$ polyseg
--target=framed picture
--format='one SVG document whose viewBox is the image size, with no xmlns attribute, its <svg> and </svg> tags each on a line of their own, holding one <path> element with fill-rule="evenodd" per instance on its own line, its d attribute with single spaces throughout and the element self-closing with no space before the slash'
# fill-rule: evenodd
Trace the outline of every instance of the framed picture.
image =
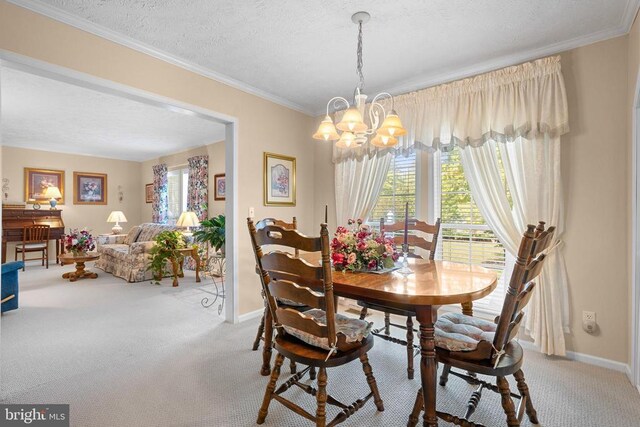
<svg viewBox="0 0 640 427">
<path fill-rule="evenodd" d="M 45 202 L 49 200 L 44 195 L 48 187 L 57 187 L 62 195 L 62 198 L 58 200 L 58 204 L 64 204 L 64 192 L 65 172 L 61 170 L 56 170 L 29 168 L 24 168 L 24 180 L 25 202 L 33 201 L 40 202 Z"/>
<path fill-rule="evenodd" d="M 296 206 L 296 158 L 265 152 L 264 155 L 264 206 Z"/>
<path fill-rule="evenodd" d="M 214 177 L 214 200 L 218 201 L 226 199 L 226 183 L 225 174 L 215 174 Z"/>
<path fill-rule="evenodd" d="M 92 173 L 84 172 L 74 172 L 74 204 L 95 205 L 107 205 L 107 174 Z"/>
<path fill-rule="evenodd" d="M 154 188 L 154 184 L 152 183 L 145 185 L 145 199 L 146 203 L 152 203 L 153 201 Z"/>
</svg>

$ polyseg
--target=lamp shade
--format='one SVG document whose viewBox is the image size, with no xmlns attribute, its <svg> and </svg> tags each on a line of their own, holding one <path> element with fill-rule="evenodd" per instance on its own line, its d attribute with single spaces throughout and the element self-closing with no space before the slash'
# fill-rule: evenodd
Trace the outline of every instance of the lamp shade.
<svg viewBox="0 0 640 427">
<path fill-rule="evenodd" d="M 45 197 L 51 199 L 58 199 L 62 198 L 62 195 L 58 187 L 54 186 L 52 186 L 47 188 L 44 194 Z"/>
<path fill-rule="evenodd" d="M 363 132 L 367 131 L 368 126 L 364 123 L 361 112 L 355 107 L 352 107 L 346 110 L 341 120 L 336 126 L 339 130 L 348 132 L 357 133 Z"/>
<path fill-rule="evenodd" d="M 331 118 L 327 115 L 320 124 L 317 131 L 313 136 L 314 139 L 322 140 L 327 141 L 332 141 L 337 140 L 341 137 L 337 132 L 333 122 Z"/>
<path fill-rule="evenodd" d="M 340 138 L 336 143 L 336 147 L 343 148 L 349 148 L 353 146 L 355 146 L 355 138 L 356 138 L 354 134 L 350 132 L 343 132 Z"/>
<path fill-rule="evenodd" d="M 396 138 L 378 133 L 371 141 L 371 144 L 374 146 L 384 148 L 391 147 L 395 146 L 398 142 Z"/>
<path fill-rule="evenodd" d="M 184 227 L 196 227 L 200 226 L 200 222 L 198 218 L 194 212 L 188 211 L 184 211 L 186 212 L 182 212 L 179 218 L 176 223 L 177 226 Z"/>
<path fill-rule="evenodd" d="M 406 130 L 403 126 L 401 121 L 395 110 L 392 110 L 386 117 L 377 133 L 383 135 L 394 137 L 401 136 L 407 134 Z"/>
<path fill-rule="evenodd" d="M 122 211 L 112 211 L 109 216 L 107 220 L 107 222 L 116 222 L 114 223 L 123 222 L 127 222 L 127 220 L 125 216 Z"/>
</svg>

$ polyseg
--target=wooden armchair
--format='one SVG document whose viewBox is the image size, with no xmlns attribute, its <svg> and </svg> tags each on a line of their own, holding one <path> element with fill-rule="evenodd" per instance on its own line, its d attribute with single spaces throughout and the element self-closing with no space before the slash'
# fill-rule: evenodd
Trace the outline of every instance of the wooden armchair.
<svg viewBox="0 0 640 427">
<path fill-rule="evenodd" d="M 42 266 L 46 266 L 47 270 L 49 265 L 48 260 L 48 247 L 50 236 L 50 225 L 28 225 L 23 227 L 23 239 L 21 243 L 17 243 L 15 247 L 15 259 L 18 260 L 18 253 L 22 253 L 23 271 L 25 271 L 25 262 L 31 260 L 41 260 Z M 26 258 L 26 253 L 40 252 L 40 256 L 37 258 Z"/>
<path fill-rule="evenodd" d="M 391 342 L 405 346 L 407 350 L 407 375 L 409 379 L 414 379 L 414 358 L 420 347 L 413 345 L 414 336 L 413 319 L 415 313 L 381 305 L 358 301 L 358 305 L 362 307 L 360 319 L 365 319 L 368 309 L 372 309 L 384 312 L 384 329 L 373 330 L 374 335 Z M 416 251 L 416 247 L 428 252 L 429 260 L 434 260 L 440 227 L 440 219 L 433 225 L 412 218 L 408 223 L 408 230 L 413 233 L 417 231 L 422 234 L 409 234 L 407 239 L 409 247 L 409 257 L 422 258 Z M 382 235 L 393 234 L 393 238 L 396 245 L 403 245 L 404 237 L 398 232 L 404 232 L 405 227 L 404 220 L 391 224 L 385 224 L 385 218 L 380 219 L 380 231 Z M 406 341 L 391 336 L 390 326 L 406 330 Z M 407 317 L 406 326 L 390 322 L 390 314 Z M 430 241 L 422 235 L 431 235 Z"/>
<path fill-rule="evenodd" d="M 366 354 L 373 347 L 373 336 L 368 333 L 371 325 L 358 319 L 351 319 L 336 313 L 330 259 L 329 235 L 326 224 L 321 225 L 320 237 L 314 238 L 306 237 L 294 230 L 262 222 L 255 226 L 252 220 L 247 220 L 257 264 L 263 274 L 264 293 L 277 333 L 274 343 L 277 354 L 271 375 L 258 416 L 257 424 L 264 423 L 271 400 L 275 400 L 300 415 L 314 422 L 317 427 L 332 426 L 341 423 L 363 406 L 372 396 L 379 411 L 385 410 Z M 344 405 L 327 393 L 327 368 L 340 366 L 359 358 L 371 391 L 366 396 L 350 405 Z M 294 385 L 317 398 L 317 407 L 315 416 L 281 395 Z M 322 266 L 313 265 L 288 253 L 276 251 L 263 254 L 264 245 L 279 245 L 308 252 L 321 252 Z M 276 389 L 276 384 L 285 357 L 308 366 L 294 375 Z M 311 366 L 318 368 L 317 390 L 307 384 L 300 382 Z M 313 308 L 302 312 L 280 304 L 282 299 L 295 301 Z M 334 419 L 327 424 L 326 404 L 338 406 L 341 410 Z"/>
<path fill-rule="evenodd" d="M 535 286 L 534 280 L 541 272 L 545 258 L 544 251 L 548 248 L 553 238 L 555 227 L 550 227 L 545 231 L 544 222 L 540 222 L 537 226 L 529 225 L 521 241 L 516 262 L 500 315 L 494 323 L 480 319 L 455 313 L 448 313 L 438 319 L 435 326 L 436 346 L 436 359 L 445 365 L 440 380 L 440 385 L 445 386 L 450 374 L 463 379 L 468 383 L 479 387 L 472 393 L 463 418 L 438 411 L 438 417 L 446 421 L 465 427 L 481 426 L 469 420 L 480 401 L 484 388 L 500 394 L 503 408 L 507 417 L 507 426 L 520 426 L 525 410 L 531 423 L 538 424 L 538 420 L 521 367 L 523 363 L 523 349 L 515 339 L 524 315 L 523 310 L 530 299 Z M 422 390 L 419 391 L 408 425 L 415 426 L 423 406 Z M 513 375 L 516 381 L 519 394 L 511 393 L 506 376 Z M 496 377 L 496 384 L 480 380 L 475 374 Z M 512 398 L 520 399 L 517 410 Z M 465 336 L 464 340 L 460 340 L 460 334 Z M 452 367 L 458 369 L 465 372 L 454 371 Z"/>
</svg>

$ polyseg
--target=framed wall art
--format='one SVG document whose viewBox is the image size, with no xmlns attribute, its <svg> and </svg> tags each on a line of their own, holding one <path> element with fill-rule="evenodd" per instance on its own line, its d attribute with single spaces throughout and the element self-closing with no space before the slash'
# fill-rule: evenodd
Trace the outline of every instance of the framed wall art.
<svg viewBox="0 0 640 427">
<path fill-rule="evenodd" d="M 47 188 L 52 187 L 57 187 L 60 191 L 62 197 L 58 200 L 58 204 L 64 204 L 64 194 L 65 172 L 61 170 L 42 169 L 32 168 L 24 168 L 24 182 L 25 202 L 35 201 L 38 202 L 45 202 L 49 200 L 45 195 Z"/>
<path fill-rule="evenodd" d="M 152 203 L 153 201 L 154 188 L 154 184 L 152 183 L 145 185 L 145 199 L 146 203 Z"/>
<path fill-rule="evenodd" d="M 264 206 L 296 206 L 296 158 L 277 154 L 264 152 L 264 176 L 263 180 L 264 190 Z"/>
<path fill-rule="evenodd" d="M 86 172 L 73 172 L 74 186 L 74 204 L 93 205 L 107 205 L 107 174 L 92 173 Z"/>
<path fill-rule="evenodd" d="M 214 200 L 219 201 L 226 199 L 226 183 L 225 174 L 215 174 L 214 177 Z"/>
</svg>

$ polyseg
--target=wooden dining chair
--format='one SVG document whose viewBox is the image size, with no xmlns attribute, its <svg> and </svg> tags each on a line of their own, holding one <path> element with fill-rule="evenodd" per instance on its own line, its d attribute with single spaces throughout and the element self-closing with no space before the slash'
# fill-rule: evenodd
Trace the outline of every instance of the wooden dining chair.
<svg viewBox="0 0 640 427">
<path fill-rule="evenodd" d="M 15 247 L 15 260 L 18 261 L 18 253 L 22 253 L 23 271 L 25 271 L 25 261 L 36 260 L 41 260 L 42 266 L 46 266 L 47 270 L 49 265 L 48 258 L 48 245 L 50 238 L 50 225 L 28 225 L 23 227 L 23 239 L 21 243 L 17 243 Z M 26 258 L 26 253 L 40 252 L 40 257 L 36 258 Z"/>
<path fill-rule="evenodd" d="M 365 321 L 350 318 L 336 313 L 330 259 L 329 235 L 326 224 L 321 224 L 320 237 L 307 237 L 296 231 L 272 224 L 254 224 L 250 217 L 248 225 L 257 264 L 263 273 L 264 292 L 277 334 L 274 340 L 274 345 L 277 355 L 258 415 L 257 424 L 264 423 L 271 400 L 276 400 L 296 413 L 314 422 L 316 427 L 333 426 L 342 422 L 361 408 L 372 396 L 378 411 L 384 411 L 383 405 L 367 354 L 373 345 L 373 336 L 369 333 L 371 325 Z M 348 406 L 327 394 L 327 368 L 342 366 L 356 359 L 360 359 L 370 390 L 366 396 Z M 316 397 L 317 407 L 314 415 L 281 395 L 293 385 Z M 278 245 L 307 252 L 321 252 L 322 265 L 313 265 L 289 253 L 278 251 L 263 253 L 264 245 Z M 292 376 L 276 389 L 276 385 L 285 357 L 308 366 Z M 317 389 L 300 381 L 311 368 L 318 367 Z M 280 304 L 281 299 L 295 301 L 313 308 L 302 312 Z M 337 406 L 341 411 L 327 424 L 326 404 Z"/>
<path fill-rule="evenodd" d="M 469 420 L 479 403 L 484 388 L 500 394 L 503 408 L 507 418 L 507 425 L 511 427 L 519 426 L 525 411 L 532 424 L 538 424 L 538 419 L 522 369 L 523 359 L 523 349 L 515 339 L 524 315 L 523 310 L 529 301 L 535 288 L 534 280 L 541 272 L 546 256 L 544 252 L 552 242 L 555 226 L 545 230 L 545 222 L 540 222 L 537 227 L 529 224 L 521 241 L 515 265 L 500 315 L 492 322 L 457 313 L 448 313 L 438 319 L 435 325 L 436 359 L 444 365 L 439 385 L 445 386 L 450 374 L 461 378 L 471 385 L 477 386 L 468 403 L 464 417 L 438 412 L 438 417 L 446 421 L 462 426 L 471 427 L 480 425 Z M 423 406 L 422 390 L 420 389 L 408 425 L 415 426 Z M 506 376 L 514 375 L 519 394 L 511 393 Z M 496 384 L 481 380 L 475 373 L 496 378 Z M 512 398 L 520 399 L 516 409 Z"/>
<path fill-rule="evenodd" d="M 252 348 L 253 351 L 258 351 L 261 340 L 271 345 L 273 333 L 272 325 L 269 323 L 265 329 L 265 321 L 269 318 L 268 314 L 267 303 L 264 291 L 262 291 L 262 295 L 265 305 L 265 307 Z M 258 222 L 256 226 L 260 228 L 265 225 L 274 225 L 291 230 L 297 230 L 297 218 L 294 216 L 291 223 L 285 221 L 273 218 L 265 218 Z M 263 364 L 261 370 L 262 376 L 268 376 L 271 371 L 270 363 L 271 357 L 270 349 L 266 349 L 263 353 Z M 290 308 L 300 311 L 307 311 L 310 307 L 291 301 L 283 300 L 281 304 L 290 306 Z M 290 361 L 291 374 L 296 373 L 296 365 L 294 361 Z M 262 278 L 262 273 L 256 264 L 256 273 Z M 315 371 L 313 368 L 310 373 L 311 379 L 315 379 Z M 295 248 L 294 254 L 297 258 L 299 255 L 299 250 Z"/>
<path fill-rule="evenodd" d="M 414 358 L 419 350 L 419 346 L 414 345 L 414 331 L 413 320 L 416 313 L 362 301 L 356 303 L 362 307 L 360 318 L 364 320 L 369 309 L 380 311 L 384 312 L 384 328 L 374 330 L 373 334 L 383 339 L 406 347 L 407 353 L 407 375 L 409 379 L 414 379 Z M 423 258 L 415 249 L 427 251 L 429 259 L 433 260 L 435 256 L 438 237 L 440 229 L 440 218 L 432 225 L 416 219 L 409 219 L 407 228 L 412 234 L 408 234 L 409 257 L 418 258 Z M 380 231 L 381 235 L 393 238 L 395 244 L 401 246 L 405 240 L 403 234 L 406 224 L 402 221 L 391 224 L 385 224 L 385 218 L 380 218 Z M 395 337 L 391 335 L 391 326 L 401 329 L 406 331 L 406 341 Z M 390 314 L 406 317 L 406 326 L 390 322 Z M 415 234 L 417 231 L 421 235 Z"/>
</svg>

